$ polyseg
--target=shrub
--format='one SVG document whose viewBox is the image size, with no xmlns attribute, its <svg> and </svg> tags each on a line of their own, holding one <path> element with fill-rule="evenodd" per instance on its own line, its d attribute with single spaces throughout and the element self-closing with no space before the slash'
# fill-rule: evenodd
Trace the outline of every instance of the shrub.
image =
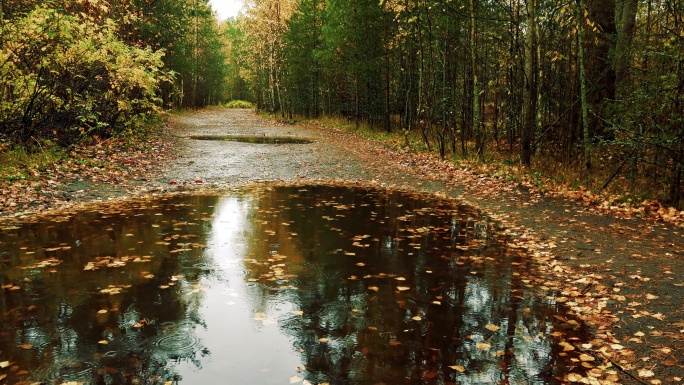
<svg viewBox="0 0 684 385">
<path fill-rule="evenodd" d="M 251 102 L 240 100 L 232 100 L 225 104 L 225 107 L 230 108 L 253 108 L 253 104 Z"/>
<path fill-rule="evenodd" d="M 63 146 L 88 136 L 106 137 L 133 130 L 148 116 L 160 112 L 161 100 L 156 93 L 163 82 L 171 81 L 173 74 L 163 69 L 163 51 L 154 51 L 127 45 L 116 37 L 116 25 L 111 19 L 98 22 L 87 14 L 68 15 L 54 9 L 38 7 L 22 18 L 7 22 L 0 30 L 2 45 L 0 49 L 0 135 L 9 138 L 16 143 L 25 143 L 32 138 L 50 138 Z"/>
</svg>

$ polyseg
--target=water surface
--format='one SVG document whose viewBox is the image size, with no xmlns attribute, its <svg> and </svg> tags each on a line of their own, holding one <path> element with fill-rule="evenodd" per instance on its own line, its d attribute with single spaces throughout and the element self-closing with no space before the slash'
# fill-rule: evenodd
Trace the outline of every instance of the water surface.
<svg viewBox="0 0 684 385">
<path fill-rule="evenodd" d="M 308 144 L 313 142 L 309 139 L 294 137 L 289 137 L 285 136 L 283 137 L 262 135 L 256 136 L 247 136 L 225 135 L 224 136 L 218 135 L 196 135 L 188 137 L 191 139 L 198 140 L 228 141 L 255 144 Z"/>
<path fill-rule="evenodd" d="M 6 385 L 30 380 L 53 384 L 74 381 L 90 384 L 291 384 L 427 384 L 556 383 L 568 370 L 577 370 L 552 335 L 571 337 L 560 308 L 527 287 L 536 270 L 520 250 L 509 248 L 488 219 L 472 209 L 442 199 L 353 187 L 311 186 L 263 188 L 214 196 L 179 196 L 142 201 L 19 226 L 5 226 L 0 233 L 0 378 Z"/>
</svg>

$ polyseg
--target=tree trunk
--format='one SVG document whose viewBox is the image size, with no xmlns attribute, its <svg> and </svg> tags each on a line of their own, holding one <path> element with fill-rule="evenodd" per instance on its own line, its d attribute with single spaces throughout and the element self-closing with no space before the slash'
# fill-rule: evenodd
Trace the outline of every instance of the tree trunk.
<svg viewBox="0 0 684 385">
<path fill-rule="evenodd" d="M 606 139 L 611 139 L 613 135 L 609 132 L 607 124 L 609 116 L 607 112 L 608 103 L 615 100 L 616 82 L 616 75 L 611 58 L 612 51 L 615 45 L 616 26 L 615 21 L 615 0 L 586 0 L 587 17 L 593 28 L 584 32 L 586 77 L 588 82 L 592 87 L 587 89 L 587 101 L 592 108 L 592 113 L 589 117 L 589 127 L 595 137 Z"/>
<path fill-rule="evenodd" d="M 536 0 L 526 0 L 526 16 L 527 26 L 524 49 L 524 78 L 523 101 L 523 108 L 522 112 L 523 118 L 521 133 L 521 161 L 524 166 L 529 167 L 531 163 L 533 134 L 536 129 L 536 83 L 535 44 L 536 19 L 535 14 Z"/>
<path fill-rule="evenodd" d="M 580 81 L 580 88 L 581 108 L 583 135 L 584 158 L 586 173 L 586 179 L 587 183 L 590 183 L 591 158 L 591 139 L 589 125 L 587 91 L 587 79 L 585 67 L 585 56 L 583 40 L 584 34 L 584 15 L 584 10 L 581 0 L 577 0 L 577 24 L 578 46 L 579 77 Z"/>
<path fill-rule="evenodd" d="M 478 75 L 477 50 L 478 50 L 477 41 L 477 23 L 476 4 L 475 0 L 470 0 L 470 17 L 471 21 L 470 30 L 470 41 L 471 55 L 470 55 L 472 71 L 472 109 L 473 107 L 471 125 L 472 123 L 472 131 L 475 137 L 477 152 L 479 156 L 483 156 L 483 143 L 484 139 L 480 128 L 481 122 L 480 97 L 480 91 Z"/>
</svg>

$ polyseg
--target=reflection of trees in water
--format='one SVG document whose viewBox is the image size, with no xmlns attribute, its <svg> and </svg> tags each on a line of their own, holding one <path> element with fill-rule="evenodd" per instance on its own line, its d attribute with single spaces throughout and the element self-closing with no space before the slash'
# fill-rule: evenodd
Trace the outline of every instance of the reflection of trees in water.
<svg viewBox="0 0 684 385">
<path fill-rule="evenodd" d="M 198 295 L 186 296 L 187 287 L 197 282 L 206 271 L 186 268 L 195 265 L 207 265 L 201 248 L 192 246 L 180 253 L 169 253 L 187 243 L 202 243 L 206 234 L 206 226 L 201 217 L 216 201 L 216 197 L 190 197 L 170 201 L 150 209 L 113 211 L 79 214 L 73 219 L 61 222 L 28 224 L 19 229 L 3 233 L 0 241 L 3 251 L 2 285 L 15 284 L 22 290 L 5 290 L 0 297 L 0 349 L 3 359 L 10 359 L 28 379 L 52 382 L 77 380 L 91 383 L 124 384 L 136 378 L 143 383 L 163 382 L 174 378 L 172 362 L 176 360 L 191 360 L 199 367 L 198 355 L 206 354 L 192 331 L 203 324 L 198 317 Z M 88 263 L 109 259 L 115 261 L 130 255 L 152 255 L 148 262 L 138 263 L 130 260 L 122 267 L 104 267 L 91 271 L 82 271 Z M 165 290 L 159 289 L 183 269 L 189 271 L 171 287 Z M 164 336 L 183 335 L 189 338 L 170 341 L 168 346 L 163 346 Z M 120 294 L 111 295 L 99 292 L 110 287 L 121 288 Z M 49 259 L 54 260 L 53 266 L 40 264 Z"/>
<path fill-rule="evenodd" d="M 281 317 L 281 328 L 296 338 L 294 345 L 301 352 L 310 381 L 336 383 L 414 383 L 429 380 L 438 383 L 490 383 L 504 381 L 512 383 L 544 383 L 552 380 L 549 374 L 554 363 L 549 335 L 552 328 L 551 311 L 537 298 L 524 291 L 519 275 L 529 268 L 523 258 L 499 245 L 503 242 L 492 234 L 490 223 L 465 207 L 454 208 L 448 202 L 424 201 L 401 194 L 328 187 L 302 189 L 290 188 L 277 189 L 261 197 L 254 232 L 262 236 L 251 245 L 255 260 L 268 265 L 264 244 L 279 244 L 289 251 L 285 269 L 294 278 L 268 281 L 256 300 L 261 311 L 269 308 L 268 301 L 289 301 L 302 311 L 302 317 Z M 275 295 L 267 288 L 286 284 L 296 286 L 299 290 L 284 290 Z M 362 236 L 368 247 L 354 247 L 353 242 Z M 449 366 L 462 365 L 466 371 L 463 375 Z M 249 266 L 257 276 L 266 269 Z M 411 287 L 407 292 L 398 291 L 399 286 Z M 288 222 L 287 231 L 281 225 Z"/>
</svg>

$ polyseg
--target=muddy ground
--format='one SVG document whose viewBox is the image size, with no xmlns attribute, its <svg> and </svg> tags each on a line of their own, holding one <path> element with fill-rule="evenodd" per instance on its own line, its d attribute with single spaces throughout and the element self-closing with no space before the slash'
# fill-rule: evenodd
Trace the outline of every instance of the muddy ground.
<svg viewBox="0 0 684 385">
<path fill-rule="evenodd" d="M 298 182 L 351 183 L 423 191 L 452 196 L 476 206 L 500 221 L 509 229 L 512 239 L 522 239 L 549 269 L 536 284 L 560 289 L 568 299 L 568 305 L 586 318 L 596 336 L 595 345 L 583 347 L 589 353 L 609 359 L 600 371 L 616 371 L 622 383 L 684 383 L 684 232 L 667 224 L 637 218 L 625 219 L 600 213 L 574 200 L 545 196 L 527 187 L 458 169 L 427 156 L 401 152 L 353 134 L 330 128 L 283 125 L 261 119 L 248 110 L 210 109 L 172 116 L 170 122 L 173 145 L 157 168 L 144 176 L 125 180 L 115 185 L 84 182 L 75 187 L 65 186 L 62 193 L 67 202 L 81 202 L 207 186 L 217 188 L 266 181 Z M 282 136 L 311 139 L 310 144 L 256 144 L 231 141 L 199 140 L 190 137 L 199 136 L 245 135 L 263 137 Z"/>
</svg>

